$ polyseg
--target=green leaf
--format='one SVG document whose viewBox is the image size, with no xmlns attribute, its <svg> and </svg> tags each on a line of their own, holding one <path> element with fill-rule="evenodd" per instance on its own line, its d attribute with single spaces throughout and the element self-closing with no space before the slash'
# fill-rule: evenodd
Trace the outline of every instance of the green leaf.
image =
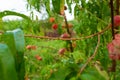
<svg viewBox="0 0 120 80">
<path fill-rule="evenodd" d="M 100 21 L 97 26 L 97 30 L 100 31 L 101 31 L 101 29 L 102 23 Z"/>
<path fill-rule="evenodd" d="M 24 34 L 22 30 L 20 29 L 16 29 L 12 31 L 14 35 L 14 39 L 16 47 L 17 52 L 24 52 L 25 45 Z"/>
<path fill-rule="evenodd" d="M 90 68 L 86 69 L 84 73 L 81 74 L 80 78 L 83 80 L 109 80 L 109 79 L 102 75 L 101 74 L 95 67 Z M 104 73 L 104 72 L 103 71 L 103 73 Z"/>
<path fill-rule="evenodd" d="M 109 80 L 109 77 L 106 71 L 105 70 L 101 70 L 100 68 L 101 67 L 96 64 L 95 67 L 100 75 L 104 77 L 106 79 L 104 80 Z"/>
<path fill-rule="evenodd" d="M 57 69 L 57 71 L 53 73 L 49 79 L 50 80 L 65 80 L 65 78 L 70 72 L 70 70 L 64 66 L 61 65 L 60 68 Z"/>
<path fill-rule="evenodd" d="M 79 3 L 79 0 L 73 0 L 76 2 L 74 3 Z"/>
<path fill-rule="evenodd" d="M 60 12 L 60 0 L 52 0 L 53 7 L 55 12 L 59 14 Z"/>
<path fill-rule="evenodd" d="M 30 8 L 31 10 L 31 5 L 33 7 L 38 11 L 40 11 L 40 1 L 42 0 L 27 0 L 28 4 L 29 2 Z"/>
<path fill-rule="evenodd" d="M 11 51 L 15 59 L 16 55 L 16 51 L 17 53 L 15 46 L 14 40 L 14 36 L 12 32 L 6 32 L 1 36 L 4 38 L 2 38 L 5 43 L 6 44 L 7 44 Z"/>
<path fill-rule="evenodd" d="M 3 34 L 4 40 L 4 41 L 9 47 L 12 52 L 15 59 L 16 69 L 16 70 L 18 74 L 19 80 L 23 80 L 24 78 L 25 73 L 24 58 L 24 52 L 25 44 L 23 31 L 20 29 L 16 29 L 12 31 L 7 31 Z"/>
<path fill-rule="evenodd" d="M 87 74 L 82 74 L 81 76 L 81 80 L 99 80 L 94 76 L 93 76 L 90 74 L 85 73 Z"/>
<path fill-rule="evenodd" d="M 83 53 L 79 51 L 75 51 L 72 53 L 74 58 L 76 62 L 77 62 L 81 61 L 79 62 L 83 61 L 82 62 L 86 60 L 86 58 L 85 53 Z"/>
<path fill-rule="evenodd" d="M 20 29 L 16 29 L 12 31 L 6 31 L 3 35 L 3 39 L 4 41 L 9 47 L 12 51 L 14 56 L 16 55 L 16 52 L 24 52 L 25 44 L 23 31 Z"/>
<path fill-rule="evenodd" d="M 50 12 L 51 8 L 50 10 L 50 0 L 45 0 L 46 11 L 47 11 L 49 15 L 51 15 Z"/>
<path fill-rule="evenodd" d="M 0 30 L 3 30 L 4 29 L 3 25 L 3 21 L 1 17 L 0 20 Z"/>
<path fill-rule="evenodd" d="M 31 19 L 27 16 L 23 14 L 17 12 L 6 10 L 2 12 L 0 12 L 0 18 L 4 17 L 5 16 L 12 15 L 21 17 L 28 20 L 29 21 L 31 21 Z"/>
<path fill-rule="evenodd" d="M 71 9 L 72 1 L 74 0 L 66 0 L 66 2 L 68 6 L 69 11 L 71 14 L 72 11 L 72 7 Z"/>
<path fill-rule="evenodd" d="M 64 2 L 66 1 L 62 0 L 52 0 L 53 7 L 55 12 L 59 14 L 62 12 L 64 12 Z"/>
<path fill-rule="evenodd" d="M 9 49 L 7 45 L 3 44 L 0 44 L 0 72 L 1 70 L 0 75 L 0 79 L 3 80 L 19 80 L 17 78 L 17 74 L 15 68 L 15 63 L 14 58 Z"/>
<path fill-rule="evenodd" d="M 64 12 L 64 0 L 60 0 L 60 12 Z"/>
</svg>

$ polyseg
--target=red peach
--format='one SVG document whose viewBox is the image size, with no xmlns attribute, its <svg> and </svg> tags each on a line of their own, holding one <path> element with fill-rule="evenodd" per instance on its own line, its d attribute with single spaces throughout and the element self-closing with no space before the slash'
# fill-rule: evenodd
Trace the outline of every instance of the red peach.
<svg viewBox="0 0 120 80">
<path fill-rule="evenodd" d="M 116 15 L 115 17 L 114 15 L 114 26 L 120 26 L 120 15 Z"/>
<path fill-rule="evenodd" d="M 36 50 L 37 47 L 33 45 L 28 45 L 27 44 L 26 49 L 31 50 Z"/>
<path fill-rule="evenodd" d="M 35 58 L 40 61 L 41 59 L 42 61 L 42 57 L 38 55 L 35 55 Z"/>
<path fill-rule="evenodd" d="M 55 31 L 58 27 L 58 25 L 57 24 L 53 24 L 52 27 Z"/>
<path fill-rule="evenodd" d="M 119 39 L 120 41 L 120 34 L 115 34 L 115 39 Z"/>
<path fill-rule="evenodd" d="M 63 48 L 59 49 L 58 53 L 61 55 L 63 55 L 65 53 L 66 49 L 67 48 Z"/>
<path fill-rule="evenodd" d="M 51 23 L 55 22 L 55 18 L 54 17 L 50 17 L 49 19 L 49 23 L 50 21 Z"/>
<path fill-rule="evenodd" d="M 26 48 L 26 49 L 30 50 L 31 49 L 31 45 L 27 45 Z"/>
<path fill-rule="evenodd" d="M 65 33 L 61 35 L 61 38 L 70 38 L 70 35 L 67 33 Z"/>
</svg>

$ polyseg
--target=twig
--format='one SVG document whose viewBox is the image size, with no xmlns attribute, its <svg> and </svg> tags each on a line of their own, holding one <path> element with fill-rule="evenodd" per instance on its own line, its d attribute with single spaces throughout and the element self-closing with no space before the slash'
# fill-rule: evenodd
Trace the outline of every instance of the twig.
<svg viewBox="0 0 120 80">
<path fill-rule="evenodd" d="M 65 13 L 64 12 L 64 16 L 63 14 L 64 18 L 66 27 L 67 31 L 67 32 L 70 36 L 71 38 L 71 32 L 70 32 L 67 20 Z"/>
<path fill-rule="evenodd" d="M 98 40 L 97 45 L 93 54 L 91 57 L 89 57 L 87 61 L 80 70 L 78 74 L 80 75 L 84 70 L 90 61 L 96 56 L 98 48 L 100 44 L 100 35 L 98 35 Z"/>
<path fill-rule="evenodd" d="M 72 37 L 71 34 L 71 32 L 70 32 L 67 20 L 65 13 L 64 11 L 64 18 L 66 26 L 67 32 L 70 36 L 70 39 Z M 73 48 L 71 40 L 66 41 L 69 43 L 70 47 L 70 51 L 73 52 Z"/>
<path fill-rule="evenodd" d="M 114 23 L 113 16 L 114 18 L 114 14 L 113 10 L 114 12 L 113 4 L 113 0 L 110 0 L 111 10 L 111 23 L 112 25 L 111 26 L 113 39 L 114 39 L 115 35 L 114 27 Z"/>
<path fill-rule="evenodd" d="M 25 37 L 30 37 L 38 39 L 44 39 L 57 40 L 74 40 L 72 41 L 77 40 L 81 40 L 90 38 L 98 35 L 102 34 L 109 29 L 110 29 L 111 25 L 108 25 L 106 28 L 101 31 L 91 35 L 85 37 L 79 38 L 64 38 L 56 37 L 58 38 L 53 37 L 43 36 L 39 36 L 29 35 L 25 35 Z"/>
</svg>

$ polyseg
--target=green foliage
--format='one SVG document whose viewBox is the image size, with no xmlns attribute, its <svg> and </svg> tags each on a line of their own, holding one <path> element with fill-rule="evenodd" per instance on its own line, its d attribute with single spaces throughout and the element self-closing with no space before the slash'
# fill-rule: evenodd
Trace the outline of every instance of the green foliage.
<svg viewBox="0 0 120 80">
<path fill-rule="evenodd" d="M 60 11 L 60 1 L 62 0 L 52 0 L 53 8 L 54 6 L 54 11 L 58 13 L 59 15 Z M 56 5 L 57 5 L 57 6 L 56 7 Z"/>
<path fill-rule="evenodd" d="M 33 9 L 33 8 L 39 12 L 41 12 L 42 8 L 45 8 L 47 13 L 48 13 L 49 17 L 50 16 L 55 12 L 56 13 L 60 14 L 60 11 L 63 10 L 64 10 L 64 2 L 66 1 L 62 0 L 51 0 L 51 1 L 49 0 L 27 0 L 28 4 L 27 5 L 27 9 Z M 51 10 L 51 4 L 52 6 L 53 4 L 53 8 Z M 50 2 L 52 1 L 52 4 Z M 54 12 L 52 12 L 53 10 Z"/>
<path fill-rule="evenodd" d="M 33 45 L 37 47 L 37 49 L 25 49 L 25 55 L 24 53 L 26 76 L 32 80 L 107 80 L 112 79 L 114 74 L 110 74 L 108 73 L 108 69 L 111 65 L 111 61 L 108 56 L 108 52 L 106 46 L 111 40 L 112 38 L 111 31 L 107 30 L 107 31 L 103 33 L 100 37 L 100 44 L 97 52 L 95 57 L 89 63 L 81 74 L 79 74 L 80 69 L 86 64 L 90 56 L 94 53 L 97 43 L 97 37 L 95 36 L 88 39 L 78 40 L 74 42 L 76 42 L 76 47 L 74 47 L 74 51 L 72 52 L 71 53 L 68 49 L 63 55 L 58 54 L 60 48 L 66 48 L 66 45 L 69 44 L 62 40 L 37 39 L 29 38 L 25 37 L 26 46 L 29 45 Z M 44 36 L 44 33 L 48 31 L 54 32 L 56 30 L 53 30 L 51 26 L 56 23 L 58 24 L 58 28 L 56 31 L 60 34 L 67 31 L 62 27 L 62 25 L 64 21 L 64 16 L 60 15 L 61 11 L 64 11 L 64 5 L 67 5 L 68 9 L 71 14 L 72 10 L 72 9 L 74 9 L 74 15 L 75 19 L 71 21 L 67 22 L 73 24 L 73 27 L 70 29 L 75 32 L 75 36 L 72 37 L 77 38 L 82 38 L 87 36 L 101 31 L 109 25 L 110 21 L 110 9 L 108 4 L 108 0 L 99 0 L 101 1 L 93 0 L 87 0 L 89 1 L 83 0 L 32 0 L 27 0 L 28 4 L 27 8 L 33 10 L 31 9 L 35 9 L 39 12 L 44 8 L 45 8 L 49 16 L 49 17 L 53 17 L 55 18 L 55 22 L 51 23 L 49 22 L 49 18 L 45 20 L 34 20 L 30 21 L 27 17 L 23 16 L 23 15 L 12 12 L 1 12 L 0 16 L 3 17 L 3 16 L 7 16 L 6 13 L 9 15 L 15 15 L 20 16 L 26 19 L 27 20 L 11 21 L 2 21 L 1 19 L 0 24 L 4 25 L 0 28 L 4 30 L 2 31 L 12 30 L 19 27 L 23 30 L 25 34 L 37 35 Z M 11 32 L 7 31 L 2 38 L 8 45 L 12 51 L 12 55 L 16 56 L 16 52 L 17 52 L 23 57 L 20 59 L 21 63 L 17 62 L 18 63 L 22 65 L 23 58 L 24 46 L 25 46 L 23 38 L 23 33 L 18 34 L 16 31 Z M 120 71 L 119 65 L 117 65 L 116 78 L 116 80 L 120 79 L 119 78 L 119 69 Z M 34 56 L 38 55 L 43 59 L 39 60 Z M 75 4 L 75 6 L 76 7 L 72 8 L 72 4 Z M 17 44 L 20 46 L 16 47 L 16 45 Z M 18 60 L 19 62 L 19 58 L 15 60 Z M 5 35 L 9 35 L 9 37 L 7 36 Z"/>
<path fill-rule="evenodd" d="M 45 0 L 28 0 L 26 1 L 30 4 L 27 5 L 28 10 L 30 7 L 30 10 L 33 6 L 37 11 L 40 11 L 40 7 L 42 6 L 39 5 L 43 5 L 43 1 Z"/>
</svg>

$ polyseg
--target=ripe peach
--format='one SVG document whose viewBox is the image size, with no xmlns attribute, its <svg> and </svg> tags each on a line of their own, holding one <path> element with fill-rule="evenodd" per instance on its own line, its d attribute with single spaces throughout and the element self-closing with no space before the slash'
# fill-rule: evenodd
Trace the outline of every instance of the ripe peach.
<svg viewBox="0 0 120 80">
<path fill-rule="evenodd" d="M 67 48 L 63 48 L 59 49 L 58 53 L 61 55 L 63 55 L 65 53 L 66 49 Z"/>
<path fill-rule="evenodd" d="M 50 21 L 51 23 L 55 22 L 55 18 L 54 17 L 50 17 L 49 19 L 49 23 Z"/>
<path fill-rule="evenodd" d="M 70 38 L 70 35 L 67 33 L 65 33 L 61 35 L 61 38 Z"/>
<path fill-rule="evenodd" d="M 31 49 L 31 45 L 27 45 L 26 48 L 26 49 L 30 50 Z"/>
<path fill-rule="evenodd" d="M 120 40 L 120 34 L 115 34 L 115 39 L 116 39 Z"/>
<path fill-rule="evenodd" d="M 109 58 L 113 60 L 120 60 L 120 54 L 109 54 Z"/>
<path fill-rule="evenodd" d="M 33 45 L 34 46 L 31 46 L 32 51 L 33 50 L 36 50 L 37 47 Z"/>
<path fill-rule="evenodd" d="M 36 50 L 37 47 L 33 45 L 28 45 L 27 44 L 26 49 L 31 50 Z"/>
<path fill-rule="evenodd" d="M 40 61 L 41 59 L 42 61 L 42 57 L 38 55 L 35 55 L 35 58 Z"/>
<path fill-rule="evenodd" d="M 53 24 L 52 27 L 52 29 L 56 30 L 58 28 L 58 24 Z"/>
<path fill-rule="evenodd" d="M 120 26 L 120 15 L 116 15 L 115 17 L 114 15 L 114 26 Z"/>
<path fill-rule="evenodd" d="M 113 39 L 112 42 L 107 45 L 108 50 L 109 54 L 109 58 L 113 60 L 120 60 L 120 35 L 118 34 L 116 34 L 115 37 L 114 41 Z"/>
</svg>

